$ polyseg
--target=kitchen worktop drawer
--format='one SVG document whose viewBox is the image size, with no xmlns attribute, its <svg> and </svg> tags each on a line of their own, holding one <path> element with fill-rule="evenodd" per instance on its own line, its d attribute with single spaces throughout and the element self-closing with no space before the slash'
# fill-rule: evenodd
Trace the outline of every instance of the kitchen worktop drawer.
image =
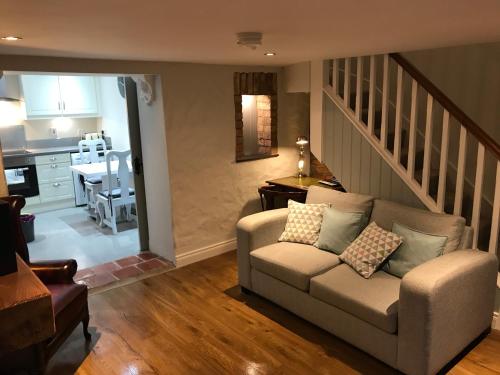
<svg viewBox="0 0 500 375">
<path fill-rule="evenodd" d="M 45 183 L 39 184 L 40 197 L 41 203 L 49 202 L 66 199 L 74 197 L 74 191 L 73 182 L 72 180 L 66 181 L 50 183 Z"/>
<path fill-rule="evenodd" d="M 38 165 L 36 166 L 38 181 L 40 183 L 51 183 L 64 181 L 71 180 L 72 175 L 69 161 L 64 163 L 55 163 Z"/>
<path fill-rule="evenodd" d="M 68 153 L 59 153 L 57 154 L 43 155 L 37 156 L 35 157 L 35 161 L 37 165 L 41 165 L 59 163 L 70 163 L 70 154 Z"/>
</svg>

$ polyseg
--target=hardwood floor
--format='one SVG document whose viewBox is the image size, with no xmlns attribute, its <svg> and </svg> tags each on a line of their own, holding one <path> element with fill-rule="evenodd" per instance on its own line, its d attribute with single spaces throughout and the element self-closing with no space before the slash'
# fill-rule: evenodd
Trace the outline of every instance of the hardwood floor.
<svg viewBox="0 0 500 375">
<path fill-rule="evenodd" d="M 241 294 L 237 286 L 236 255 L 232 252 L 129 285 L 91 296 L 90 301 L 92 342 L 86 349 L 80 326 L 49 364 L 46 374 L 119 374 L 123 375 L 152 374 L 396 374 L 396 371 L 350 345 L 258 296 Z M 496 332 L 487 337 L 450 371 L 454 374 L 500 374 L 500 334 Z"/>
</svg>

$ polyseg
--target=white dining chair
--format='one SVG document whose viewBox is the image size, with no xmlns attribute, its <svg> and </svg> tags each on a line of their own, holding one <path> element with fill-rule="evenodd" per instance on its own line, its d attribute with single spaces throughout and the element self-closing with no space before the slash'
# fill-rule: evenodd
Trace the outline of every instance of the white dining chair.
<svg viewBox="0 0 500 375">
<path fill-rule="evenodd" d="M 105 153 L 107 149 L 106 143 L 104 139 L 95 139 L 93 140 L 81 140 L 78 144 L 81 162 L 96 163 L 100 162 L 99 157 L 99 153 L 98 149 L 99 144 Z M 96 201 L 97 193 L 102 190 L 102 180 L 99 178 L 88 178 L 84 183 L 85 195 L 87 199 L 87 206 L 90 212 L 92 212 L 92 210 L 96 210 Z M 85 158 L 84 160 L 83 151 L 85 147 L 89 149 L 89 153 L 88 162 Z"/>
<path fill-rule="evenodd" d="M 130 155 L 130 150 L 125 151 L 111 151 L 106 154 L 106 158 L 107 174 L 102 178 L 103 190 L 97 194 L 97 210 L 99 217 L 101 227 L 107 225 L 112 229 L 113 234 L 117 234 L 117 217 L 122 208 L 125 208 L 127 222 L 132 219 L 131 209 L 133 204 L 135 204 L 135 192 L 132 187 L 132 180 L 128 165 L 127 160 Z M 112 173 L 111 164 L 113 159 L 118 159 L 118 169 L 116 174 Z"/>
</svg>

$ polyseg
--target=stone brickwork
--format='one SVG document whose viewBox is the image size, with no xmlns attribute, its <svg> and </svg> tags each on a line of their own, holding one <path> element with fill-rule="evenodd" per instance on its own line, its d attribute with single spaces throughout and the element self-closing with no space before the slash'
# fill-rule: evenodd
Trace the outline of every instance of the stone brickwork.
<svg viewBox="0 0 500 375">
<path fill-rule="evenodd" d="M 242 161 L 256 159 L 277 154 L 278 141 L 277 132 L 277 73 L 264 73 L 258 72 L 244 73 L 236 72 L 234 75 L 234 92 L 235 114 L 236 148 L 236 161 Z M 257 126 L 259 150 L 257 155 L 244 156 L 243 128 L 242 95 L 258 95 L 260 99 L 257 104 L 258 116 L 258 126 Z"/>
<path fill-rule="evenodd" d="M 259 154 L 271 154 L 272 150 L 271 129 L 272 120 L 271 119 L 271 100 L 270 96 L 264 95 L 257 95 L 257 134 L 259 149 Z"/>
</svg>

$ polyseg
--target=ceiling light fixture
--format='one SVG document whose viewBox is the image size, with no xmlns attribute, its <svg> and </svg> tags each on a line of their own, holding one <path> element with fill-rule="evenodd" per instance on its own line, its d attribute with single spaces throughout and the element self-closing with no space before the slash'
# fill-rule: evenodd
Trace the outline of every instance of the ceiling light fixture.
<svg viewBox="0 0 500 375">
<path fill-rule="evenodd" d="M 274 52 L 267 52 L 263 55 L 268 56 L 274 56 L 277 54 Z"/>
<path fill-rule="evenodd" d="M 0 38 L 3 40 L 10 41 L 17 41 L 22 39 L 21 37 L 9 35 L 8 36 L 4 36 Z"/>
</svg>

